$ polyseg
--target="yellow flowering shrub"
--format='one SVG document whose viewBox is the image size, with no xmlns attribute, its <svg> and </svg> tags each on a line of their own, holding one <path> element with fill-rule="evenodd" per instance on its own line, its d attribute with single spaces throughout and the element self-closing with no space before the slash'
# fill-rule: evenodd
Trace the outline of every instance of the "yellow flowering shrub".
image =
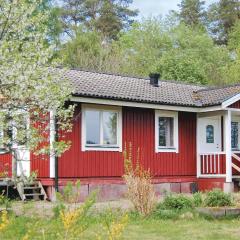
<svg viewBox="0 0 240 240">
<path fill-rule="evenodd" d="M 115 240 L 120 239 L 126 226 L 128 222 L 128 215 L 124 215 L 120 220 L 121 221 L 117 222 L 113 221 L 110 226 L 107 233 L 108 235 L 108 240 Z"/>
<path fill-rule="evenodd" d="M 78 209 L 68 210 L 70 211 L 62 210 L 60 212 L 60 217 L 64 227 L 64 230 L 67 231 L 71 230 L 71 228 L 73 228 L 81 214 L 82 214 L 83 210 L 82 208 L 76 208 Z"/>
<path fill-rule="evenodd" d="M 119 212 L 114 212 L 110 209 L 108 210 L 106 210 L 102 216 L 101 221 L 101 223 L 106 230 L 107 231 L 101 232 L 102 233 L 96 235 L 96 239 L 99 240 L 117 240 L 122 239 L 122 237 L 124 230 L 126 227 L 128 223 L 128 216 L 127 214 L 123 214 Z"/>
<path fill-rule="evenodd" d="M 3 210 L 1 214 L 0 230 L 0 232 L 6 229 L 10 223 L 9 217 L 8 216 L 8 212 L 5 210 Z"/>
</svg>

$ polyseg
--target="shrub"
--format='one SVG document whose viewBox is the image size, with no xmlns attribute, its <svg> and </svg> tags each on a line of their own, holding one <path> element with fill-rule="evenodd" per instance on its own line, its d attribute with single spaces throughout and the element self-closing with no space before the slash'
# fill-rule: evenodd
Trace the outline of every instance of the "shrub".
<svg viewBox="0 0 240 240">
<path fill-rule="evenodd" d="M 152 215 L 154 218 L 161 219 L 175 219 L 179 218 L 179 211 L 166 209 L 162 209 L 161 207 L 159 208 L 157 207 L 153 213 Z"/>
<path fill-rule="evenodd" d="M 203 202 L 202 194 L 199 192 L 197 192 L 193 194 L 193 202 L 195 207 L 197 207 L 202 206 Z"/>
<path fill-rule="evenodd" d="M 145 170 L 142 166 L 140 166 L 138 159 L 135 168 L 133 165 L 131 155 L 131 143 L 129 146 L 129 152 L 128 154 L 125 147 L 124 155 L 125 173 L 123 177 L 126 183 L 128 189 L 127 196 L 129 200 L 133 203 L 135 210 L 139 212 L 141 215 L 146 216 L 150 214 L 153 210 L 156 204 L 156 201 L 154 188 L 152 184 L 152 178 L 151 174 L 149 170 Z"/>
<path fill-rule="evenodd" d="M 11 203 L 10 199 L 6 196 L 5 195 L 4 196 L 5 192 L 4 190 L 0 195 L 0 207 L 4 207 L 6 210 L 11 207 Z"/>
<path fill-rule="evenodd" d="M 0 212 L 0 232 L 5 230 L 8 226 L 10 223 L 8 213 L 6 210 L 2 210 L 4 211 Z"/>
<path fill-rule="evenodd" d="M 166 197 L 163 202 L 159 204 L 157 208 L 160 209 L 170 209 L 175 210 L 192 209 L 194 207 L 193 200 L 189 197 L 185 196 L 181 194 L 177 195 L 170 195 L 166 196 Z"/>
<path fill-rule="evenodd" d="M 205 197 L 204 205 L 210 207 L 214 207 L 231 206 L 232 204 L 232 198 L 230 194 L 227 194 L 222 191 L 219 189 L 214 189 L 206 194 L 206 199 Z"/>
<path fill-rule="evenodd" d="M 128 214 L 117 210 L 118 211 L 112 211 L 112 209 L 106 209 L 100 216 L 101 224 L 103 228 L 101 228 L 101 232 L 98 233 L 96 237 L 97 237 L 98 240 L 108 239 L 109 240 L 117 240 L 122 239 L 122 235 L 128 223 Z"/>
</svg>

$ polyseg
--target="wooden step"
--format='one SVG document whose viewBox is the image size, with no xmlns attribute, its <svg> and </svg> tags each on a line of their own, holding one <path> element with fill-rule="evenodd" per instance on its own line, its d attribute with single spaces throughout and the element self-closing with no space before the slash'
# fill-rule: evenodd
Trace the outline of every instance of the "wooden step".
<svg viewBox="0 0 240 240">
<path fill-rule="evenodd" d="M 45 194 L 41 193 L 30 193 L 26 194 L 23 195 L 27 196 L 43 196 Z"/>
<path fill-rule="evenodd" d="M 38 183 L 36 182 L 32 183 L 24 183 L 24 187 L 27 186 L 38 186 Z"/>
<path fill-rule="evenodd" d="M 25 187 L 24 185 L 23 189 L 26 190 L 34 190 L 38 189 L 41 190 L 41 188 L 37 186 L 31 187 Z"/>
<path fill-rule="evenodd" d="M 45 191 L 40 181 L 36 182 L 30 183 L 25 183 L 21 182 L 17 183 L 17 189 L 22 200 L 22 201 L 29 200 L 30 200 L 29 197 L 32 197 L 33 200 L 47 200 L 47 196 Z"/>
</svg>

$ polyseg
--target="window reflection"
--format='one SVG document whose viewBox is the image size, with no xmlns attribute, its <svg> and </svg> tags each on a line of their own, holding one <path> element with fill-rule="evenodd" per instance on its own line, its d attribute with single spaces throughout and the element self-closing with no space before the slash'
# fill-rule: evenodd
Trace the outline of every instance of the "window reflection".
<svg viewBox="0 0 240 240">
<path fill-rule="evenodd" d="M 207 125 L 206 128 L 206 143 L 214 143 L 214 126 L 212 125 Z"/>
</svg>

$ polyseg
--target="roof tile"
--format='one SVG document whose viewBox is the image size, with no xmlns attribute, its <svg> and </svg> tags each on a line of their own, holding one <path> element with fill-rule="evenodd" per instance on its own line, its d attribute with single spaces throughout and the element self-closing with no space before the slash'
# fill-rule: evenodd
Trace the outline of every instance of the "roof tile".
<svg viewBox="0 0 240 240">
<path fill-rule="evenodd" d="M 119 100 L 149 103 L 174 105 L 189 106 L 197 107 L 219 105 L 224 101 L 239 93 L 240 93 L 240 85 L 235 85 L 219 88 L 211 88 L 183 83 L 163 80 L 159 81 L 159 87 L 151 86 L 149 79 L 117 75 L 105 73 L 100 73 L 73 69 L 71 70 L 59 70 L 63 72 L 63 76 L 70 80 L 74 88 L 73 95 L 80 96 Z"/>
</svg>

